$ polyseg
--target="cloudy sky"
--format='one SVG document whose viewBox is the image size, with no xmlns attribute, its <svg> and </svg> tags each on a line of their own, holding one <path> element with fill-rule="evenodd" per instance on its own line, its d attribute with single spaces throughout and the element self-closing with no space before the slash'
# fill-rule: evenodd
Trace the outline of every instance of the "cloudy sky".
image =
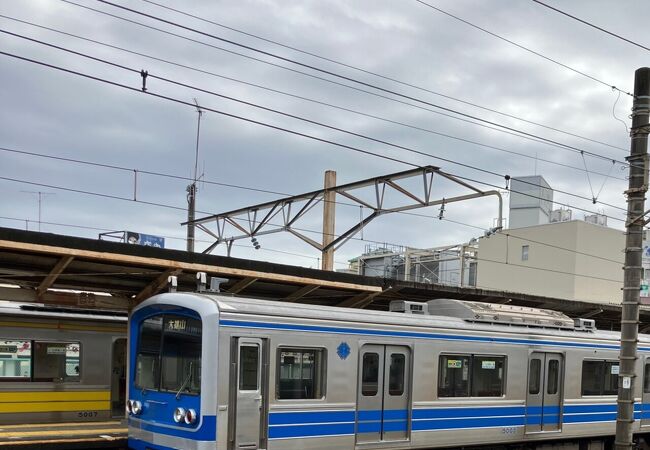
<svg viewBox="0 0 650 450">
<path fill-rule="evenodd" d="M 92 0 L 5 0 L 0 3 L 0 29 L 105 59 L 120 65 L 383 140 L 453 161 L 446 161 L 373 142 L 151 78 L 146 82 L 150 92 L 234 114 L 405 161 L 400 163 L 303 138 L 208 111 L 201 122 L 199 167 L 207 183 L 199 184 L 198 217 L 247 206 L 321 188 L 325 169 L 337 171 L 339 184 L 409 169 L 416 165 L 435 165 L 452 174 L 474 180 L 478 188 L 506 187 L 502 175 L 542 174 L 554 189 L 589 198 L 598 195 L 598 203 L 555 192 L 556 204 L 572 205 L 574 218 L 584 217 L 579 208 L 607 213 L 610 226 L 622 228 L 626 170 L 608 159 L 623 161 L 630 143 L 624 123 L 628 124 L 632 98 L 605 85 L 614 85 L 625 91 L 632 91 L 634 70 L 648 64 L 648 53 L 549 10 L 529 0 L 427 0 L 432 5 L 584 73 L 578 74 L 412 0 L 250 0 L 159 2 L 199 17 L 195 19 L 142 0 L 113 0 L 120 5 L 403 94 L 584 150 L 585 154 L 507 134 L 439 114 L 439 109 L 365 87 L 373 95 L 331 82 L 357 85 Z M 0 55 L 0 226 L 38 230 L 38 191 L 42 192 L 41 231 L 94 238 L 102 231 L 129 230 L 166 237 L 166 247 L 183 249 L 187 180 L 138 174 L 136 202 L 111 197 L 134 198 L 134 169 L 190 178 L 193 174 L 197 113 L 190 107 Z M 345 267 L 347 260 L 379 242 L 423 248 L 464 242 L 493 226 L 498 204 L 491 197 L 447 206 L 442 222 L 437 207 L 417 211 L 427 217 L 399 214 L 378 218 L 336 253 L 335 268 Z M 650 3 L 638 1 L 547 0 L 551 4 L 646 46 Z M 6 34 L 0 36 L 3 51 L 139 88 L 142 81 L 138 73 L 96 62 Z M 261 249 L 255 252 L 247 240 L 238 241 L 232 256 L 316 267 L 320 253 L 292 235 L 280 233 L 260 238 Z M 359 207 L 337 206 L 338 234 L 359 218 Z M 312 239 L 320 240 L 319 209 L 297 225 Z M 308 52 L 417 86 L 413 88 L 297 51 Z M 590 139 L 573 136 L 462 103 L 448 96 Z M 448 197 L 461 192 L 449 183 L 434 182 L 434 197 Z M 81 7 L 88 7 L 184 36 L 192 41 Z M 126 170 L 45 158 L 34 153 L 121 167 Z M 198 232 L 198 250 L 210 244 L 209 236 Z M 290 49 L 247 35 L 244 31 L 295 48 Z M 382 120 L 327 106 L 323 103 L 372 115 Z M 60 32 L 94 40 L 90 42 Z"/>
</svg>

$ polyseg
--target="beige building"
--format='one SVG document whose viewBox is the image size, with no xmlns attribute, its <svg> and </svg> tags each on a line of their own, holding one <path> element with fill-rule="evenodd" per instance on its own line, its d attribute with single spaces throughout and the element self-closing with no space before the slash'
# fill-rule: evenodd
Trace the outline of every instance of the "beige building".
<svg viewBox="0 0 650 450">
<path fill-rule="evenodd" d="M 494 289 L 598 303 L 621 303 L 622 295 L 625 236 L 622 231 L 578 220 L 574 220 L 505 230 L 479 240 L 477 287 Z"/>
</svg>

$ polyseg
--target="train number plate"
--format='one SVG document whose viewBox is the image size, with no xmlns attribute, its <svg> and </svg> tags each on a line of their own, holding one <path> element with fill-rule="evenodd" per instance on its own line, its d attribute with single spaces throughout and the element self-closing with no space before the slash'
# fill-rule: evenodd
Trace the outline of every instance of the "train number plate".
<svg viewBox="0 0 650 450">
<path fill-rule="evenodd" d="M 80 411 L 76 414 L 81 418 L 95 418 L 98 416 L 98 412 L 96 411 Z"/>
</svg>

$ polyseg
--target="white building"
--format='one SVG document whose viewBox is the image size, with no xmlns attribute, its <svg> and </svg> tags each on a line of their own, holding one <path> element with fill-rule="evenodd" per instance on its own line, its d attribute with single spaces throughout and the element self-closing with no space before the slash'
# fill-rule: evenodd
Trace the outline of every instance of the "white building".
<svg viewBox="0 0 650 450">
<path fill-rule="evenodd" d="M 515 177 L 511 179 L 511 183 L 509 221 L 509 228 L 519 228 L 548 223 L 550 222 L 551 214 L 553 203 L 553 191 L 550 186 L 542 176 L 534 175 L 536 176 L 527 176 Z"/>
<path fill-rule="evenodd" d="M 579 220 L 573 220 L 505 230 L 479 240 L 477 287 L 525 293 L 536 295 L 599 303 L 621 303 L 622 295 L 625 236 L 623 231 Z"/>
</svg>

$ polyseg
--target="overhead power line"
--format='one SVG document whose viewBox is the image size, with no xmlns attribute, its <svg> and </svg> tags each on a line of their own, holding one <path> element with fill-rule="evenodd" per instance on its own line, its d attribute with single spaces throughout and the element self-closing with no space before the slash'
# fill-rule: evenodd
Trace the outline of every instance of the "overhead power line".
<svg viewBox="0 0 650 450">
<path fill-rule="evenodd" d="M 149 72 L 146 77 L 157 79 L 187 88 L 229 99 L 254 107 L 332 130 L 368 140 L 423 156 L 429 157 L 495 176 L 504 177 L 506 175 L 486 169 L 457 161 L 387 141 L 351 131 L 295 115 L 216 93 L 211 91 L 158 76 Z M 203 108 L 225 115 L 288 132 L 319 141 L 343 147 L 348 149 L 416 167 L 420 166 L 412 163 L 343 144 L 333 143 L 332 141 L 260 122 L 208 108 Z M 141 74 L 139 70 L 116 63 L 35 39 L 0 29 L 0 32 L 25 39 L 109 65 L 134 73 Z M 78 72 L 7 53 L 0 52 L 8 56 L 13 56 L 24 60 L 96 80 L 122 87 L 128 87 L 124 85 Z M 590 198 L 573 193 L 557 190 L 562 193 L 584 200 L 589 200 L 596 203 L 598 199 Z M 167 99 L 172 98 L 153 93 L 147 89 L 142 89 L 144 93 Z M 624 210 L 623 208 L 600 201 L 602 205 Z M 522 181 L 524 183 L 540 187 L 533 183 Z M 187 102 L 179 100 L 181 104 L 190 104 Z M 138 90 L 129 86 L 128 88 L 132 90 Z"/>
<path fill-rule="evenodd" d="M 650 48 L 644 45 L 638 43 L 601 27 L 559 9 L 538 0 L 531 0 L 536 3 L 561 14 L 600 31 L 623 41 L 650 52 Z"/>
<path fill-rule="evenodd" d="M 96 227 L 57 222 L 43 221 L 41 223 L 45 225 L 56 226 L 68 228 L 74 228 L 84 230 L 104 232 L 110 232 L 115 230 L 113 229 Z M 318 257 L 271 248 L 266 245 L 259 250 L 266 252 L 276 253 L 299 257 L 307 259 L 319 260 Z M 25 223 L 36 223 L 36 221 L 31 219 L 7 216 L 0 216 L 0 220 L 15 221 Z M 112 273 L 100 272 L 92 274 L 87 273 L 73 274 L 66 272 L 64 276 L 77 275 L 93 275 L 102 276 L 123 274 L 123 272 L 117 273 Z M 187 237 L 182 237 L 167 235 L 159 235 L 165 239 L 185 241 Z M 155 271 L 153 272 L 129 272 L 129 275 L 138 274 L 156 274 L 160 272 Z M 250 248 L 250 245 L 238 244 L 233 244 L 235 247 Z M 196 239 L 197 242 L 208 243 L 212 243 L 212 241 Z M 335 261 L 335 263 L 342 265 L 348 265 L 348 263 L 343 261 Z"/>
<path fill-rule="evenodd" d="M 469 139 L 399 121 L 330 103 L 272 88 L 258 84 L 245 81 L 206 70 L 135 51 L 78 35 L 7 16 L 0 14 L 0 17 L 78 39 L 156 61 L 223 79 L 305 101 L 377 120 L 454 140 L 526 158 L 583 172 L 588 172 L 606 177 L 624 181 L 624 178 L 611 175 L 611 171 L 607 174 L 597 171 L 587 171 L 587 169 L 553 160 L 527 154 Z M 534 142 L 545 143 L 532 139 Z"/>
<path fill-rule="evenodd" d="M 354 70 L 421 91 L 459 102 L 460 103 L 504 116 L 574 137 L 582 139 L 627 152 L 627 149 L 554 127 L 527 119 L 462 99 L 392 77 L 376 72 L 369 70 L 309 51 L 252 33 L 230 26 L 175 8 L 150 0 L 141 0 L 167 10 L 207 23 L 269 43 L 316 58 L 350 69 Z"/>
<path fill-rule="evenodd" d="M 530 53 L 535 55 L 564 68 L 603 85 L 627 95 L 634 96 L 630 92 L 623 90 L 592 75 L 574 68 L 555 59 L 549 57 L 537 51 L 531 49 L 525 46 L 486 29 L 468 21 L 458 16 L 448 12 L 423 0 L 414 0 L 417 2 L 427 7 L 437 11 L 454 19 L 481 31 Z"/>
<path fill-rule="evenodd" d="M 113 165 L 90 161 L 25 151 L 0 147 L 0 151 L 4 151 L 24 155 L 80 164 L 132 173 L 136 172 L 138 173 L 187 181 L 191 181 L 192 177 L 186 177 L 170 174 L 137 169 L 133 168 Z M 505 237 L 523 240 L 557 249 L 564 250 L 614 263 L 620 264 L 620 261 L 591 254 L 532 239 L 528 237 L 523 237 L 513 234 L 513 230 L 500 232 Z M 408 211 L 399 211 L 395 214 L 414 216 L 429 219 L 434 219 L 456 224 L 471 228 L 483 232 L 487 232 L 486 228 L 466 223 L 461 221 Z M 206 184 L 221 186 L 238 189 L 287 196 L 291 195 L 273 190 L 237 185 L 206 180 L 201 180 Z M 358 204 L 335 201 L 334 203 L 338 205 L 354 207 L 355 209 L 359 208 Z M 212 243 L 212 241 L 202 241 L 208 243 Z M 102 231 L 111 231 L 107 230 L 102 229 Z M 127 199 L 131 201 L 134 199 Z"/>
<path fill-rule="evenodd" d="M 416 164 L 383 155 L 326 139 L 288 129 L 252 119 L 244 117 L 207 107 L 203 107 L 204 110 L 223 115 L 227 117 L 233 118 L 272 129 L 289 133 L 319 142 L 325 143 L 353 151 L 389 160 L 414 167 L 421 167 Z M 194 108 L 196 104 L 179 99 L 139 89 L 113 81 L 90 75 L 50 64 L 2 51 L 0 51 L 0 54 L 36 64 L 110 85 L 128 90 L 134 92 L 144 93 L 151 96 L 184 105 Z M 494 184 L 464 176 L 450 174 L 457 178 L 497 189 L 501 189 L 501 187 Z M 558 202 L 561 205 L 592 214 L 598 214 L 600 213 L 572 205 Z M 508 189 L 511 191 L 532 198 L 546 200 L 546 199 L 532 194 Z M 31 182 L 30 184 L 48 187 L 52 187 L 46 184 Z M 114 196 L 114 198 L 121 200 L 134 201 L 136 200 Z M 624 219 L 611 216 L 607 216 L 614 220 L 624 222 Z M 5 177 L 0 179 L 4 179 L 10 181 L 21 181 L 14 179 Z M 612 205 L 615 209 L 624 209 L 619 207 Z M 72 189 L 69 190 L 76 192 L 83 192 Z M 101 195 L 110 198 L 112 196 L 103 194 L 105 195 Z M 532 183 L 527 183 L 538 186 Z M 576 195 L 567 193 L 569 195 Z"/>
<path fill-rule="evenodd" d="M 23 180 L 14 179 L 6 177 L 0 177 L 3 180 L 33 185 L 44 186 L 49 188 L 93 196 L 145 204 L 151 206 L 165 208 L 174 210 L 185 211 L 186 208 L 167 204 L 131 199 L 114 195 L 104 194 L 86 190 L 74 189 L 56 185 L 49 184 L 45 184 Z M 509 232 L 503 232 L 500 236 L 507 238 L 514 238 L 548 247 L 602 260 L 613 263 L 620 264 L 621 262 L 615 260 L 565 247 L 560 246 L 512 234 L 513 230 L 509 230 Z M 360 237 L 352 237 L 352 239 L 376 244 L 415 248 L 415 247 L 390 242 L 367 239 Z M 323 235 L 322 231 L 313 230 L 305 228 L 295 228 L 297 230 L 318 235 Z M 451 222 L 485 231 L 482 228 L 459 221 L 447 220 Z M 284 228 L 284 225 L 269 223 L 270 226 L 278 228 Z M 29 219 L 21 219 L 5 217 L 5 219 L 25 221 Z M 46 224 L 59 225 L 66 225 L 47 222 L 42 222 Z M 231 218 L 236 221 L 242 221 L 245 219 L 239 218 Z M 432 216 L 425 216 L 430 219 L 437 219 Z M 332 234 L 332 238 L 340 235 Z M 485 261 L 499 262 L 495 260 L 487 260 Z M 211 241 L 200 241 L 205 242 L 213 243 Z M 86 228 L 93 229 L 88 227 L 78 227 L 81 228 Z"/>
<path fill-rule="evenodd" d="M 584 274 L 573 273 L 549 268 L 543 268 L 486 258 L 477 257 L 471 259 L 478 262 L 483 261 L 492 263 L 541 271 L 592 279 L 616 283 L 620 283 L 622 281 Z M 42 222 L 42 223 L 54 226 L 68 227 L 98 231 L 113 231 L 100 228 L 53 222 Z M 319 259 L 319 258 L 292 252 L 262 247 L 261 250 L 266 250 L 275 253 L 281 253 L 311 259 Z M 364 239 L 362 238 L 354 237 L 350 239 L 366 242 L 382 245 L 387 245 L 404 247 L 408 246 L 388 242 Z M 14 217 L 0 216 L 0 219 L 24 222 L 32 222 L 31 220 L 18 218 Z M 300 229 L 300 231 L 314 233 L 318 234 L 318 231 L 306 229 Z M 172 236 L 161 236 L 166 238 L 183 240 L 186 238 L 180 238 Z M 336 263 L 347 266 L 347 262 L 335 261 Z M 471 286 L 479 288 L 491 288 L 487 286 Z M 95 275 L 111 275 L 106 273 L 98 273 Z M 239 247 L 247 247 L 249 246 L 233 244 Z M 600 256 L 586 254 L 586 256 L 592 256 L 598 258 Z M 563 250 L 572 251 L 572 250 L 564 248 L 558 248 Z M 144 274 L 144 272 L 139 272 L 136 274 Z M 279 225 L 272 225 L 278 227 L 282 227 Z M 207 241 L 199 241 L 206 243 Z"/>
<path fill-rule="evenodd" d="M 194 39 L 175 33 L 114 14 L 74 2 L 70 0 L 61 0 L 62 2 L 82 8 L 104 15 L 111 17 L 168 35 L 244 58 L 294 73 L 348 89 L 370 95 L 400 104 L 426 111 L 452 119 L 520 138 L 546 145 L 554 147 L 566 149 L 567 145 L 561 143 L 549 142 L 543 138 L 537 139 L 533 137 L 504 129 L 494 126 L 494 127 L 462 117 L 440 111 L 421 105 L 412 103 L 390 96 L 341 82 L 289 67 L 239 52 Z M 580 150 L 574 150 L 577 154 Z"/>
<path fill-rule="evenodd" d="M 354 78 L 344 75 L 290 58 L 279 55 L 212 34 L 165 19 L 131 8 L 111 2 L 107 0 L 96 0 L 102 3 L 145 17 L 188 31 L 201 35 L 251 51 L 305 68 L 367 87 L 386 93 L 423 104 L 464 117 L 524 135 L 569 148 L 600 159 L 611 160 L 611 158 L 573 146 L 566 144 L 512 127 L 446 107 L 418 98 Z"/>
</svg>

